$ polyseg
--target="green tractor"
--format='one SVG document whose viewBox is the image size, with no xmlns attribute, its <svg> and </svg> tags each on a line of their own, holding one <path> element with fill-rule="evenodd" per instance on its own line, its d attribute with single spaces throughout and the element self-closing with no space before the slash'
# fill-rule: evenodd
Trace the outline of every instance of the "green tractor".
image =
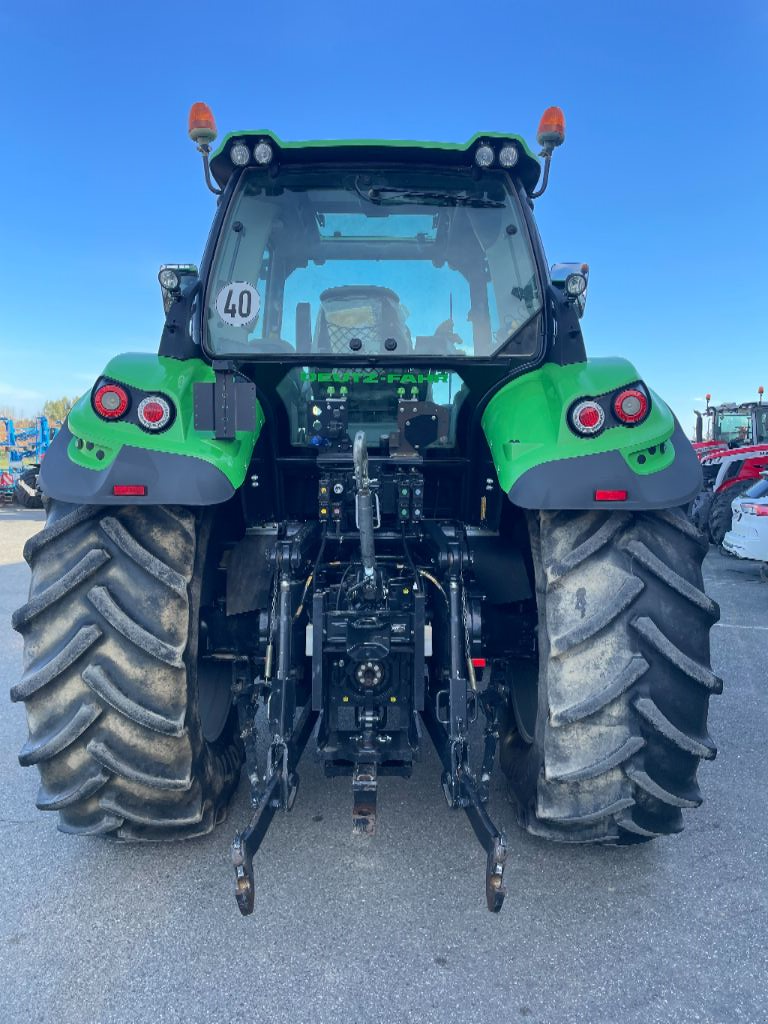
<svg viewBox="0 0 768 1024">
<path fill-rule="evenodd" d="M 493 912 L 503 904 L 507 839 L 489 815 L 490 780 L 497 759 L 522 828 L 555 841 L 622 845 L 680 831 L 683 809 L 700 805 L 697 765 L 717 752 L 707 732 L 708 701 L 722 686 L 710 667 L 709 632 L 719 610 L 703 591 L 701 565 L 707 543 L 681 510 L 701 489 L 700 463 L 671 411 L 625 359 L 587 359 L 581 332 L 588 268 L 582 264 L 547 265 L 532 212 L 565 129 L 561 110 L 549 107 L 539 128 L 544 168 L 516 134 L 481 133 L 464 145 L 375 141 L 285 143 L 268 131 L 237 132 L 211 155 L 216 123 L 205 104 L 194 104 L 189 125 L 218 205 L 201 267 L 168 265 L 159 274 L 167 314 L 158 353 L 117 356 L 73 409 L 41 466 L 48 522 L 24 549 L 32 571 L 30 598 L 13 619 L 24 640 L 24 670 L 11 699 L 25 702 L 30 732 L 19 760 L 40 770 L 39 809 L 58 811 L 62 831 L 125 840 L 177 839 L 208 833 L 221 821 L 245 766 L 254 812 L 231 845 L 236 897 L 242 914 L 254 906 L 254 857 L 276 811 L 294 805 L 300 756 L 309 742 L 328 776 L 350 776 L 353 831 L 374 832 L 379 779 L 410 774 L 428 732 L 441 761 L 441 788 L 449 807 L 463 809 L 486 853 L 485 896 Z"/>
</svg>

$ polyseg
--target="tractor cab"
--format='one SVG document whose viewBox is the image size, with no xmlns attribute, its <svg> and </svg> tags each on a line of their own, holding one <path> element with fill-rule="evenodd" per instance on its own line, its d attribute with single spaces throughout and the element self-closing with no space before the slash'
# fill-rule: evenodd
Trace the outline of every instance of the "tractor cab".
<svg viewBox="0 0 768 1024">
<path fill-rule="evenodd" d="M 732 403 L 725 403 L 718 406 L 711 406 L 707 394 L 707 406 L 704 412 L 696 412 L 695 441 L 701 446 L 736 448 L 768 442 L 768 406 L 762 403 L 763 387 L 758 388 L 759 398 L 758 402 Z"/>
<path fill-rule="evenodd" d="M 348 363 L 371 357 L 390 362 L 412 357 L 444 361 L 529 359 L 539 354 L 544 336 L 540 324 L 545 283 L 526 214 L 514 178 L 501 167 L 478 174 L 476 165 L 467 158 L 460 167 L 433 167 L 422 153 L 412 152 L 408 169 L 396 164 L 391 162 L 340 168 L 336 162 L 309 168 L 288 163 L 246 168 L 237 177 L 207 275 L 201 341 L 212 358 L 262 360 L 279 355 L 288 362 L 315 356 Z"/>
</svg>

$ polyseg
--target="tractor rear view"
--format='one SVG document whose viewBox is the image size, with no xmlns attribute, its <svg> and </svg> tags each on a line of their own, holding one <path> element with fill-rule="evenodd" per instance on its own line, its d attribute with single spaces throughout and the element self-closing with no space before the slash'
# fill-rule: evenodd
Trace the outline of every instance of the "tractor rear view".
<svg viewBox="0 0 768 1024">
<path fill-rule="evenodd" d="M 118 355 L 71 412 L 41 467 L 48 522 L 24 550 L 32 569 L 30 596 L 13 621 L 25 640 L 24 671 L 11 696 L 26 704 L 30 733 L 19 760 L 40 770 L 39 808 L 57 811 L 63 831 L 119 839 L 178 839 L 210 832 L 221 819 L 244 766 L 254 811 L 231 845 L 237 904 L 246 915 L 269 872 L 253 860 L 276 813 L 296 800 L 300 754 L 309 743 L 327 775 L 350 778 L 353 830 L 374 833 L 379 792 L 387 775 L 409 776 L 428 735 L 441 758 L 440 787 L 449 808 L 463 809 L 485 852 L 485 893 L 489 910 L 502 906 L 507 839 L 488 806 L 492 772 L 499 763 L 523 829 L 562 842 L 636 843 L 681 830 L 684 810 L 699 805 L 698 762 L 716 756 L 706 725 L 709 697 L 722 689 L 709 661 L 709 631 L 719 612 L 702 588 L 704 539 L 679 510 L 702 486 L 699 462 L 672 413 L 627 360 L 586 358 L 580 323 L 587 289 L 587 265 L 561 263 L 550 275 L 533 218 L 533 202 L 546 188 L 553 151 L 565 138 L 562 111 L 550 107 L 539 128 L 543 167 L 517 135 L 484 132 L 463 145 L 393 142 L 285 143 L 269 132 L 237 132 L 210 155 L 216 129 L 208 107 L 194 105 L 189 124 L 218 206 L 201 267 L 165 265 L 159 274 L 167 314 L 158 355 Z M 483 749 L 470 757 L 470 728 L 480 717 Z M 256 743 L 262 717 L 270 737 L 265 750 Z"/>
<path fill-rule="evenodd" d="M 728 403 L 717 406 L 710 406 L 711 395 L 706 395 L 707 405 L 705 413 L 696 413 L 696 439 L 693 445 L 703 469 L 703 488 L 691 505 L 690 513 L 693 523 L 707 533 L 714 544 L 720 545 L 731 526 L 731 505 L 734 499 L 743 494 L 756 483 L 768 468 L 768 406 L 763 404 L 763 386 L 758 387 L 758 402 Z M 706 416 L 707 430 L 702 424 Z"/>
</svg>

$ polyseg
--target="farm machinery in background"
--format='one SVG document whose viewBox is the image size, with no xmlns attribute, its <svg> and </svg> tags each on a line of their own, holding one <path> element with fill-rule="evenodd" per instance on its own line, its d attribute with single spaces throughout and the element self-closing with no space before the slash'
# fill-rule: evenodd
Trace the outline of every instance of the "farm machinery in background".
<svg viewBox="0 0 768 1024">
<path fill-rule="evenodd" d="M 731 525 L 731 502 L 753 485 L 768 468 L 768 404 L 763 403 L 764 388 L 759 386 L 757 402 L 727 403 L 715 406 L 710 405 L 711 394 L 706 395 L 707 406 L 704 412 L 696 412 L 695 438 L 693 445 L 702 467 L 704 483 L 703 489 L 693 502 L 690 509 L 691 518 L 698 527 L 708 532 L 712 542 L 719 545 Z"/>
<path fill-rule="evenodd" d="M 32 426 L 17 429 L 13 420 L 7 417 L 0 417 L 0 424 L 4 429 L 4 433 L 0 434 L 0 501 L 7 503 L 14 501 L 26 508 L 42 508 L 42 499 L 38 486 L 38 476 L 42 460 L 57 430 L 57 426 L 51 426 L 47 417 L 39 415 Z"/>
</svg>

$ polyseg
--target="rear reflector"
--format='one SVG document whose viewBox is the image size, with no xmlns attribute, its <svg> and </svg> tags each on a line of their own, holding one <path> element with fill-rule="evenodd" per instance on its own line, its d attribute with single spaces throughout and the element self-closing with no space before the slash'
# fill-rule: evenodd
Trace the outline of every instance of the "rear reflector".
<svg viewBox="0 0 768 1024">
<path fill-rule="evenodd" d="M 647 417 L 649 409 L 649 403 L 645 394 L 636 388 L 632 388 L 621 391 L 615 398 L 613 408 L 616 416 L 623 424 L 633 425 L 642 421 Z"/>
<path fill-rule="evenodd" d="M 113 485 L 113 496 L 146 496 L 147 492 L 147 487 L 144 485 L 132 484 L 134 485 Z"/>
<path fill-rule="evenodd" d="M 595 501 L 609 502 L 626 501 L 628 497 L 628 492 L 625 490 L 596 490 L 594 493 L 594 497 Z"/>
<path fill-rule="evenodd" d="M 107 384 L 98 388 L 93 395 L 92 399 L 95 410 L 100 417 L 107 420 L 120 418 L 127 410 L 129 406 L 129 399 L 127 391 L 122 387 L 116 384 Z"/>
<path fill-rule="evenodd" d="M 485 668 L 487 665 L 487 660 L 484 658 L 472 658 L 471 661 L 473 668 Z"/>
</svg>

